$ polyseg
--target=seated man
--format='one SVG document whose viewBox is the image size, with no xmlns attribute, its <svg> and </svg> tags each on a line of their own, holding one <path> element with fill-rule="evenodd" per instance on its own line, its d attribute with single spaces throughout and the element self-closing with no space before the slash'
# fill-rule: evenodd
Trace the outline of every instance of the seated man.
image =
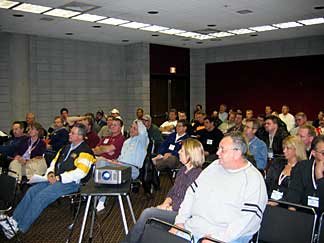
<svg viewBox="0 0 324 243">
<path fill-rule="evenodd" d="M 257 167 L 263 174 L 263 172 L 266 168 L 267 164 L 267 145 L 261 140 L 257 137 L 256 138 L 256 133 L 259 129 L 259 125 L 257 119 L 253 118 L 246 120 L 246 124 L 244 128 L 244 133 L 248 141 L 249 149 L 250 153 L 253 155 L 256 162 Z"/>
<path fill-rule="evenodd" d="M 7 141 L 4 144 L 0 146 L 0 153 L 6 163 L 1 165 L 0 166 L 8 168 L 9 163 L 8 165 L 7 161 L 10 160 L 10 162 L 13 158 L 21 142 L 25 140 L 26 138 L 25 134 L 24 133 L 24 126 L 22 122 L 16 121 L 12 123 L 12 130 L 13 136 Z"/>
<path fill-rule="evenodd" d="M 169 112 L 168 117 L 168 121 L 166 121 L 160 126 L 160 130 L 162 133 L 167 135 L 175 131 L 175 128 L 177 124 L 177 110 L 175 109 L 170 109 Z"/>
<path fill-rule="evenodd" d="M 96 164 L 97 167 L 103 167 L 107 165 L 108 165 L 108 160 L 110 160 L 117 159 L 121 152 L 122 147 L 125 140 L 125 139 L 121 132 L 121 129 L 123 125 L 123 121 L 117 118 L 113 118 L 113 120 L 111 126 L 111 130 L 112 134 L 103 138 L 95 148 L 93 148 L 93 151 L 96 156 L 97 161 Z"/>
<path fill-rule="evenodd" d="M 219 143 L 224 136 L 222 132 L 214 125 L 214 121 L 211 117 L 207 117 L 205 118 L 204 119 L 204 125 L 205 129 L 201 130 L 197 133 L 199 141 L 201 142 L 204 148 L 204 152 L 206 160 L 208 161 L 212 161 L 216 159 L 217 157 L 216 153 L 218 148 Z"/>
<path fill-rule="evenodd" d="M 18 231 L 26 233 L 32 224 L 46 207 L 63 195 L 78 191 L 80 180 L 86 176 L 95 160 L 94 156 L 88 145 L 83 141 L 86 134 L 85 126 L 82 124 L 76 124 L 72 129 L 69 136 L 70 145 L 66 145 L 63 149 L 59 151 L 46 172 L 45 177 L 48 181 L 39 183 L 31 187 L 13 212 L 13 216 L 8 219 L 12 227 L 12 229 L 6 220 L 0 222 L 0 224 L 5 235 L 8 239 L 12 238 Z"/>
<path fill-rule="evenodd" d="M 90 116 L 86 116 L 85 118 L 78 122 L 84 124 L 86 128 L 87 132 L 85 139 L 86 143 L 88 144 L 90 148 L 95 148 L 100 141 L 100 139 L 96 133 L 92 128 L 93 126 L 93 120 Z"/>
<path fill-rule="evenodd" d="M 206 116 L 206 114 L 205 113 L 201 111 L 197 111 L 195 114 L 195 120 L 196 120 L 192 126 L 193 134 L 197 135 L 198 132 L 204 129 L 205 129 L 204 123 L 204 119 Z"/>
<path fill-rule="evenodd" d="M 254 234 L 259 230 L 263 212 L 266 206 L 268 200 L 265 183 L 263 178 L 259 172 L 245 157 L 248 144 L 240 132 L 234 132 L 224 137 L 221 142 L 217 153 L 220 158 L 204 169 L 197 179 L 188 189 L 177 216 L 175 220 L 176 225 L 180 227 L 188 230 L 194 235 L 195 241 L 200 238 L 207 235 L 221 241 L 233 243 L 248 243 Z M 170 231 L 182 236 L 175 228 Z"/>
<path fill-rule="evenodd" d="M 63 125 L 63 120 L 61 116 L 56 116 L 54 119 L 54 129 L 52 133 L 50 134 L 49 135 L 49 141 L 47 145 L 47 149 L 50 150 L 54 150 L 52 151 L 58 152 L 64 145 L 68 144 L 69 140 L 69 132 Z"/>
<path fill-rule="evenodd" d="M 182 120 L 179 120 L 176 126 L 176 132 L 173 133 L 168 136 L 164 141 L 160 147 L 158 151 L 158 155 L 156 157 L 152 158 L 153 162 L 158 170 L 161 170 L 169 168 L 170 169 L 178 168 L 180 165 L 178 153 L 181 148 L 181 144 L 183 140 L 187 139 L 189 137 L 187 133 L 186 133 L 188 125 L 189 124 Z"/>
<path fill-rule="evenodd" d="M 107 137 L 105 136 L 111 135 L 111 128 L 112 122 L 114 117 L 110 115 L 109 115 L 106 120 L 107 122 L 107 124 L 102 127 L 98 133 L 98 135 L 100 138 Z"/>
<path fill-rule="evenodd" d="M 161 133 L 159 129 L 156 125 L 152 123 L 152 119 L 150 115 L 147 114 L 143 116 L 142 121 L 145 126 L 146 126 L 148 133 L 149 138 L 154 142 L 154 152 L 158 150 L 158 149 L 162 143 L 163 142 L 163 138 Z"/>
<path fill-rule="evenodd" d="M 29 136 L 20 143 L 17 149 L 16 154 L 14 158 L 11 162 L 8 169 L 16 173 L 9 172 L 13 177 L 18 176 L 18 180 L 22 182 L 22 177 L 25 176 L 29 179 L 31 178 L 33 174 L 43 175 L 47 168 L 46 160 L 42 157 L 46 150 L 46 146 L 45 142 L 41 139 L 43 136 L 43 128 L 37 123 L 33 124 L 28 131 Z"/>
</svg>

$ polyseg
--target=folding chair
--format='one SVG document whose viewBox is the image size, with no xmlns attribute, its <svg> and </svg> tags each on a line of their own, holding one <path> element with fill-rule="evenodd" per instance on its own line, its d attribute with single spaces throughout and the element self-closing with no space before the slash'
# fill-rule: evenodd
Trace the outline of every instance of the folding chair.
<svg viewBox="0 0 324 243">
<path fill-rule="evenodd" d="M 276 243 L 312 243 L 314 235 L 315 226 L 316 218 L 316 213 L 313 208 L 295 204 L 280 201 L 277 206 L 273 206 L 267 205 L 263 215 L 263 218 L 257 239 L 257 242 Z M 293 212 L 290 207 L 296 208 Z"/>
<path fill-rule="evenodd" d="M 205 240 L 208 240 L 212 242 L 219 243 L 224 243 L 224 242 L 214 239 L 210 237 L 203 237 L 199 239 L 197 243 L 202 243 L 204 239 Z"/>
<path fill-rule="evenodd" d="M 17 178 L 10 176 L 6 174 L 0 174 L 0 220 L 6 220 L 7 222 L 10 226 L 12 229 L 12 226 L 9 221 L 7 217 L 6 217 L 8 213 L 12 208 L 14 204 L 16 193 L 17 182 Z M 15 232 L 14 229 L 13 232 Z"/>
<path fill-rule="evenodd" d="M 324 243 L 324 211 L 321 216 L 319 221 L 318 234 L 318 238 L 317 243 Z"/>
<path fill-rule="evenodd" d="M 193 242 L 193 238 L 192 234 L 188 231 L 171 224 L 168 223 L 154 218 L 150 218 L 152 219 L 148 219 L 145 225 L 144 232 L 141 241 L 141 243 L 153 243 L 151 242 L 158 243 L 191 243 Z M 173 234 L 169 233 L 168 230 L 172 228 L 175 228 L 180 231 L 184 234 L 188 236 L 189 240 Z"/>
</svg>

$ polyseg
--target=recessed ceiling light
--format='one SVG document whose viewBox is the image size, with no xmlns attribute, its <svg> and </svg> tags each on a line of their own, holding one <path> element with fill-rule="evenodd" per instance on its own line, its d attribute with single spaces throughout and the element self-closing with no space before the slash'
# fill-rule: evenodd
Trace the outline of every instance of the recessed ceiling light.
<svg viewBox="0 0 324 243">
<path fill-rule="evenodd" d="M 225 32 L 219 32 L 215 33 L 209 34 L 210 36 L 215 37 L 220 37 L 218 38 L 232 36 L 235 35 L 233 33 Z"/>
<path fill-rule="evenodd" d="M 123 42 L 129 42 L 129 40 L 125 39 L 123 40 L 121 41 Z"/>
<path fill-rule="evenodd" d="M 150 31 L 157 32 L 155 31 L 160 31 L 165 30 L 170 28 L 161 26 L 154 25 L 151 26 L 140 28 L 142 30 Z"/>
<path fill-rule="evenodd" d="M 266 26 L 262 26 L 250 27 L 249 29 L 259 32 L 268 31 L 279 29 L 275 27 L 270 25 L 264 25 Z"/>
<path fill-rule="evenodd" d="M 314 7 L 315 10 L 319 10 L 324 9 L 324 6 L 318 6 Z"/>
<path fill-rule="evenodd" d="M 10 1 L 2 0 L 4 1 L 0 1 L 0 8 L 8 9 L 20 3 L 21 2 Z"/>
<path fill-rule="evenodd" d="M 131 21 L 121 19 L 113 18 L 109 18 L 107 19 L 101 20 L 96 23 L 101 23 L 105 24 L 114 25 L 116 26 L 122 24 L 130 22 Z"/>
<path fill-rule="evenodd" d="M 66 35 L 73 35 L 73 33 L 69 32 L 67 33 L 64 34 Z"/>
<path fill-rule="evenodd" d="M 24 11 L 24 12 L 37 13 L 39 14 L 49 10 L 53 8 L 41 6 L 39 5 L 35 5 L 26 3 L 22 3 L 24 4 L 21 4 L 13 8 L 13 10 Z"/>
<path fill-rule="evenodd" d="M 251 34 L 250 37 L 254 37 L 258 36 L 258 34 Z"/>
<path fill-rule="evenodd" d="M 76 16 L 71 19 L 86 21 L 93 22 L 101 20 L 106 18 L 108 17 L 103 16 L 88 14 L 83 14 Z"/>
<path fill-rule="evenodd" d="M 158 14 L 160 12 L 156 11 L 149 11 L 146 13 L 151 14 Z"/>
<path fill-rule="evenodd" d="M 238 35 L 252 33 L 256 31 L 249 29 L 237 29 L 235 30 L 230 30 L 227 32 L 233 33 Z"/>
<path fill-rule="evenodd" d="M 48 15 L 58 17 L 69 18 L 77 15 L 81 13 L 79 12 L 73 11 L 61 9 L 54 9 L 49 11 L 45 13 L 44 14 L 44 15 Z"/>
<path fill-rule="evenodd" d="M 286 28 L 290 28 L 302 26 L 302 24 L 295 22 L 292 21 L 292 22 L 281 23 L 277 24 L 273 24 L 273 26 L 284 29 Z"/>
<path fill-rule="evenodd" d="M 314 19 L 299 20 L 298 22 L 303 24 L 306 25 L 311 25 L 320 24 L 324 23 L 324 18 L 312 18 Z"/>
<path fill-rule="evenodd" d="M 195 42 L 198 44 L 203 44 L 203 42 Z"/>
<path fill-rule="evenodd" d="M 150 26 L 151 25 L 143 23 L 135 22 L 131 22 L 124 24 L 120 25 L 120 26 L 129 28 L 136 29 L 142 28 Z"/>
<path fill-rule="evenodd" d="M 243 10 L 235 11 L 240 14 L 249 14 L 253 12 L 253 11 L 245 9 L 246 10 Z"/>
<path fill-rule="evenodd" d="M 168 29 L 166 30 L 158 31 L 161 33 L 173 35 L 185 32 L 187 31 L 176 29 Z"/>
<path fill-rule="evenodd" d="M 99 25 L 95 25 L 91 27 L 95 28 L 101 28 L 101 26 Z"/>
<path fill-rule="evenodd" d="M 158 37 L 160 35 L 156 34 L 152 34 L 152 37 Z"/>
<path fill-rule="evenodd" d="M 13 14 L 14 17 L 24 17 L 24 15 L 22 14 Z"/>
<path fill-rule="evenodd" d="M 216 27 L 216 24 L 209 24 L 206 26 L 211 27 Z"/>
</svg>

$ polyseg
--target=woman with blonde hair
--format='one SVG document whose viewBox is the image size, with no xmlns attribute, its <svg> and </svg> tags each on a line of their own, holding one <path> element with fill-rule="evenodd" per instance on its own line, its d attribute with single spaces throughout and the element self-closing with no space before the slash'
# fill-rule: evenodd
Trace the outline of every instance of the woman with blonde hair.
<svg viewBox="0 0 324 243">
<path fill-rule="evenodd" d="M 278 200 L 285 199 L 286 194 L 287 194 L 290 181 L 290 178 L 292 170 L 298 162 L 302 161 L 307 159 L 305 146 L 302 140 L 297 136 L 289 136 L 283 140 L 283 146 L 284 158 L 276 158 L 271 165 L 269 170 L 266 176 L 266 184 L 269 198 L 274 200 Z"/>
<path fill-rule="evenodd" d="M 179 152 L 179 159 L 183 165 L 180 169 L 178 173 L 173 186 L 168 193 L 163 203 L 155 207 L 148 208 L 143 211 L 140 217 L 137 222 L 128 234 L 123 242 L 124 243 L 133 243 L 140 242 L 142 235 L 144 231 L 145 222 L 150 218 L 154 217 L 173 224 L 178 211 L 183 200 L 187 189 L 196 179 L 200 175 L 202 165 L 205 161 L 203 145 L 196 139 L 188 138 L 182 142 L 182 146 Z"/>
</svg>

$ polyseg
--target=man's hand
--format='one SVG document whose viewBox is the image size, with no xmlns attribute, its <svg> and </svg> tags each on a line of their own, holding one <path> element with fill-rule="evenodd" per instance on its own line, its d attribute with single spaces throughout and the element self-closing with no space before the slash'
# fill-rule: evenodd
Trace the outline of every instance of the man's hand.
<svg viewBox="0 0 324 243">
<path fill-rule="evenodd" d="M 172 228 L 168 231 L 170 232 L 168 233 L 177 234 L 178 230 L 175 228 Z M 184 224 L 176 224 L 177 227 L 184 229 Z"/>
<path fill-rule="evenodd" d="M 50 184 L 53 184 L 57 182 L 57 180 L 54 173 L 50 173 L 47 175 L 47 179 Z"/>
<path fill-rule="evenodd" d="M 165 160 L 169 158 L 172 154 L 170 153 L 165 153 L 163 156 L 164 161 Z"/>
<path fill-rule="evenodd" d="M 162 154 L 158 154 L 156 157 L 152 158 L 152 160 L 156 160 L 164 158 L 163 157 L 163 155 Z"/>
</svg>

